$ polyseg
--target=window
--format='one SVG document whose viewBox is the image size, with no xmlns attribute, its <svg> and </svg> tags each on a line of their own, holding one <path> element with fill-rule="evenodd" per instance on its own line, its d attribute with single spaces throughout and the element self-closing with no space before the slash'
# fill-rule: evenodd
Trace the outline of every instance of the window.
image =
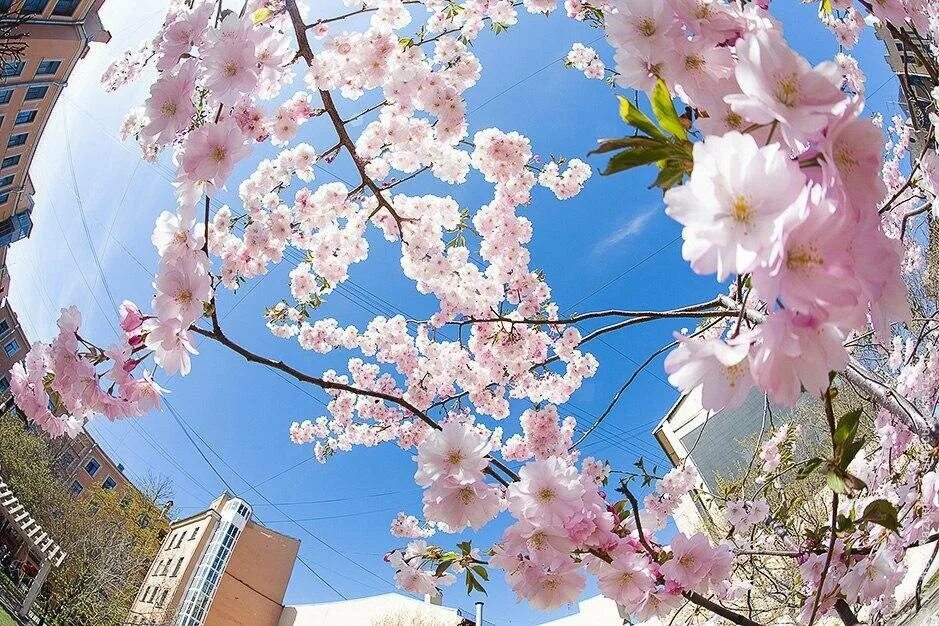
<svg viewBox="0 0 939 626">
<path fill-rule="evenodd" d="M 10 88 L 0 89 L 0 104 L 8 104 L 11 100 L 14 89 Z"/>
<path fill-rule="evenodd" d="M 2 68 L 2 75 L 4 78 L 20 76 L 25 66 L 25 61 L 15 61 L 4 61 Z"/>
<path fill-rule="evenodd" d="M 0 205 L 5 204 L 8 200 L 11 194 L 9 191 L 7 192 L 0 193 Z"/>
<path fill-rule="evenodd" d="M 62 468 L 66 468 L 70 466 L 75 460 L 74 456 L 71 452 L 65 451 L 59 459 L 59 466 Z"/>
<path fill-rule="evenodd" d="M 121 500 L 119 504 L 120 508 L 125 509 L 129 507 L 131 503 L 131 498 L 129 495 L 125 495 Z"/>
<path fill-rule="evenodd" d="M 12 185 L 14 180 L 14 175 L 8 175 L 0 178 L 0 188 L 6 187 Z"/>
<path fill-rule="evenodd" d="M 0 320 L 0 336 L 5 335 L 8 331 L 9 333 L 9 323 L 5 320 Z"/>
<path fill-rule="evenodd" d="M 71 483 L 70 490 L 75 496 L 79 494 L 83 491 L 83 487 L 79 481 L 76 480 Z"/>
<path fill-rule="evenodd" d="M 58 71 L 61 65 L 61 60 L 45 59 L 39 63 L 36 73 L 36 76 L 48 76 L 55 75 Z"/>
<path fill-rule="evenodd" d="M 29 101 L 39 100 L 44 98 L 49 88 L 46 84 L 42 86 L 33 86 L 28 88 L 26 92 L 24 100 Z"/>
<path fill-rule="evenodd" d="M 4 345 L 4 350 L 7 356 L 12 358 L 14 356 L 19 352 L 20 348 L 17 340 L 13 339 Z"/>
<path fill-rule="evenodd" d="M 145 529 L 150 526 L 150 518 L 145 515 L 141 515 L 137 522 L 140 528 Z"/>
<path fill-rule="evenodd" d="M 189 538 L 190 541 L 195 539 L 198 533 L 199 529 L 198 525 L 197 527 L 193 528 L 192 532 Z"/>
<path fill-rule="evenodd" d="M 91 458 L 84 467 L 89 476 L 94 477 L 100 469 L 101 465 L 99 461 L 95 458 Z"/>
<path fill-rule="evenodd" d="M 19 164 L 22 155 L 11 155 L 13 156 L 4 157 L 1 165 L 0 163 L 0 168 L 5 168 L 14 166 Z"/>
<path fill-rule="evenodd" d="M 184 560 L 184 557 L 179 557 L 179 558 L 174 568 L 173 572 L 170 576 L 174 577 L 178 576 L 182 565 Z"/>
<path fill-rule="evenodd" d="M 0 396 L 6 395 L 10 388 L 9 380 L 5 377 L 0 377 Z"/>
<path fill-rule="evenodd" d="M 156 606 L 161 607 L 163 606 L 166 600 L 169 591 L 168 589 L 164 589 L 160 596 L 159 600 L 156 605 Z"/>
<path fill-rule="evenodd" d="M 0 0 L 0 10 L 7 11 L 11 10 L 13 0 Z"/>
<path fill-rule="evenodd" d="M 116 488 L 117 484 L 115 480 L 110 476 L 107 476 L 105 480 L 104 480 L 102 484 L 102 488 L 106 490 L 112 490 Z"/>
<path fill-rule="evenodd" d="M 48 0 L 25 0 L 20 11 L 25 14 L 41 14 L 45 8 Z"/>
<path fill-rule="evenodd" d="M 15 125 L 32 123 L 36 118 L 37 114 L 37 110 L 28 110 L 20 111 L 16 116 L 14 123 Z"/>
<path fill-rule="evenodd" d="M 174 548 L 179 548 L 185 535 L 185 531 L 181 532 L 180 532 L 175 545 Z"/>
<path fill-rule="evenodd" d="M 53 15 L 58 16 L 71 16 L 79 4 L 79 0 L 57 0 L 57 1 L 53 10 Z"/>
<path fill-rule="evenodd" d="M 7 148 L 10 148 L 24 145 L 26 142 L 28 137 L 28 133 L 19 133 L 17 134 L 12 134 L 9 139 Z"/>
</svg>

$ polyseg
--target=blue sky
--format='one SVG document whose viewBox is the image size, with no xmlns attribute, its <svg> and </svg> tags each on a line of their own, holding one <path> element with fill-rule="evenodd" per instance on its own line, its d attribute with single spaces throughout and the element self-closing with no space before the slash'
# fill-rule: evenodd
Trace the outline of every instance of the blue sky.
<svg viewBox="0 0 939 626">
<path fill-rule="evenodd" d="M 114 0 L 105 5 L 101 16 L 114 37 L 108 46 L 95 45 L 73 75 L 50 120 L 31 171 L 37 190 L 32 238 L 15 244 L 8 257 L 13 280 L 11 299 L 31 340 L 50 338 L 59 307 L 77 304 L 85 315 L 85 333 L 104 345 L 114 336 L 115 302 L 128 298 L 147 306 L 157 254 L 148 240 L 157 214 L 176 205 L 170 185 L 174 169 L 166 156 L 155 166 L 141 160 L 135 144 L 121 144 L 117 131 L 125 112 L 146 98 L 146 79 L 108 95 L 99 87 L 98 76 L 117 55 L 157 31 L 165 2 L 131 3 Z M 251 365 L 214 345 L 202 344 L 190 377 L 170 379 L 170 402 L 204 453 L 233 490 L 253 504 L 262 523 L 302 540 L 301 557 L 337 590 L 350 598 L 391 591 L 391 570 L 380 558 L 395 542 L 386 529 L 396 510 L 420 513 L 420 493 L 413 480 L 412 456 L 391 445 L 341 454 L 322 466 L 311 459 L 311 448 L 291 445 L 286 432 L 290 422 L 323 415 L 325 394 Z M 522 212 L 534 222 L 533 267 L 544 270 L 561 310 L 670 308 L 712 297 L 717 286 L 712 279 L 693 276 L 680 256 L 679 227 L 663 214 L 660 192 L 646 190 L 655 173 L 642 169 L 605 179 L 595 174 L 579 197 L 562 203 L 542 188 Z M 598 32 L 560 17 L 521 15 L 520 24 L 501 36 L 484 34 L 473 46 L 484 68 L 482 81 L 467 93 L 471 132 L 493 126 L 530 136 L 536 153 L 584 157 L 598 138 L 625 134 L 610 87 L 563 66 L 561 60 L 575 40 L 595 46 L 606 59 L 611 54 Z M 135 480 L 150 472 L 169 475 L 175 483 L 177 512 L 185 516 L 205 507 L 225 486 L 169 411 L 121 422 L 94 421 L 89 429 Z M 370 260 L 353 267 L 350 282 L 330 297 L 320 313 L 362 326 L 377 314 L 426 317 L 435 309 L 401 274 L 396 248 L 372 236 Z M 626 467 L 640 455 L 663 462 L 650 430 L 676 398 L 658 362 L 639 377 L 604 424 L 586 443 L 585 453 L 607 458 L 617 467 Z M 349 354 L 317 355 L 271 336 L 263 326 L 262 309 L 286 296 L 287 267 L 285 263 L 237 293 L 221 293 L 220 307 L 228 333 L 254 350 L 277 355 L 316 375 L 329 368 L 342 369 Z M 638 327 L 603 339 L 591 347 L 602 368 L 562 410 L 586 428 L 640 361 L 669 340 L 671 331 L 682 325 L 666 322 Z M 834 56 L 838 48 L 816 21 L 813 7 L 778 0 L 774 5 L 797 49 L 814 63 Z M 895 115 L 897 87 L 882 59 L 882 44 L 868 32 L 855 52 L 868 74 L 869 110 Z M 516 602 L 497 572 L 485 598 L 489 622 L 527 626 L 549 619 Z M 489 187 L 476 178 L 458 189 L 420 178 L 404 189 L 417 193 L 447 193 L 472 210 L 488 201 Z M 287 595 L 287 603 L 330 601 L 339 597 L 298 562 Z M 303 127 L 300 138 L 322 150 L 335 143 L 328 127 L 319 119 Z M 349 164 L 338 162 L 316 172 L 318 183 L 340 178 L 355 182 Z M 445 602 L 471 611 L 473 602 L 457 585 L 446 591 Z M 231 179 L 232 189 L 271 148 L 259 148 Z M 504 526 L 501 517 L 475 539 L 481 546 L 496 540 Z M 347 115 L 374 103 L 366 98 L 359 104 L 338 100 Z M 330 15 L 339 2 L 316 2 L 315 15 Z M 235 192 L 219 198 L 236 206 Z M 567 606 L 550 617 L 566 615 L 575 609 Z"/>
</svg>

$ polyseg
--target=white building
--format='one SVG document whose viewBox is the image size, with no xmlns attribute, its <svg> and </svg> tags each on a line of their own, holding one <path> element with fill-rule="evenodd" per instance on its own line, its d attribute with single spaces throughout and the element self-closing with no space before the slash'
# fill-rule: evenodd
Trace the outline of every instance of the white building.
<svg viewBox="0 0 939 626">
<path fill-rule="evenodd" d="M 471 620 L 465 619 L 459 610 L 442 606 L 428 601 L 421 601 L 395 592 L 381 595 L 342 601 L 292 606 L 285 606 L 278 626 L 461 626 L 472 624 Z"/>
</svg>

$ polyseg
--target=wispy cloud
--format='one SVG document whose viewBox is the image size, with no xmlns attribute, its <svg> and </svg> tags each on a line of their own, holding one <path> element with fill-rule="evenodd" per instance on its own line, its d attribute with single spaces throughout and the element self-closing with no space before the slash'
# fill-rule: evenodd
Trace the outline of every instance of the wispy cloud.
<svg viewBox="0 0 939 626">
<path fill-rule="evenodd" d="M 596 256 L 606 253 L 619 244 L 643 232 L 659 210 L 656 208 L 650 208 L 632 217 L 623 225 L 611 233 L 595 245 L 593 252 Z"/>
</svg>

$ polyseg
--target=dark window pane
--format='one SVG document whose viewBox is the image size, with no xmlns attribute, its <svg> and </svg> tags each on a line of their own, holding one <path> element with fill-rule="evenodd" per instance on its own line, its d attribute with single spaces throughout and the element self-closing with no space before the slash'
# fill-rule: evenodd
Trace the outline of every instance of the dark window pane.
<svg viewBox="0 0 939 626">
<path fill-rule="evenodd" d="M 25 65 L 25 61 L 7 61 L 3 63 L 2 72 L 3 77 L 16 77 L 21 75 Z"/>
<path fill-rule="evenodd" d="M 28 137 L 28 133 L 18 133 L 10 136 L 8 143 L 8 147 L 13 147 L 20 146 L 25 144 Z"/>
<path fill-rule="evenodd" d="M 25 97 L 25 101 L 39 100 L 45 97 L 45 96 L 48 91 L 48 86 L 34 86 L 27 89 Z"/>
<path fill-rule="evenodd" d="M 16 116 L 14 124 L 25 124 L 33 122 L 37 116 L 37 110 L 28 110 L 24 111 L 20 111 Z"/>
<path fill-rule="evenodd" d="M 53 11 L 53 15 L 60 16 L 72 16 L 79 3 L 79 0 L 58 0 Z"/>
<path fill-rule="evenodd" d="M 47 59 L 40 62 L 37 69 L 36 76 L 47 76 L 56 74 L 62 64 L 60 60 Z"/>
<path fill-rule="evenodd" d="M 21 12 L 27 14 L 41 14 L 44 10 L 47 4 L 48 0 L 25 0 L 22 6 Z"/>
<path fill-rule="evenodd" d="M 0 104 L 8 104 L 11 100 L 14 89 L 10 88 L 0 90 Z"/>
<path fill-rule="evenodd" d="M 13 155 L 11 156 L 5 157 L 0 165 L 0 168 L 5 168 L 14 166 L 20 163 L 21 155 Z"/>
</svg>

